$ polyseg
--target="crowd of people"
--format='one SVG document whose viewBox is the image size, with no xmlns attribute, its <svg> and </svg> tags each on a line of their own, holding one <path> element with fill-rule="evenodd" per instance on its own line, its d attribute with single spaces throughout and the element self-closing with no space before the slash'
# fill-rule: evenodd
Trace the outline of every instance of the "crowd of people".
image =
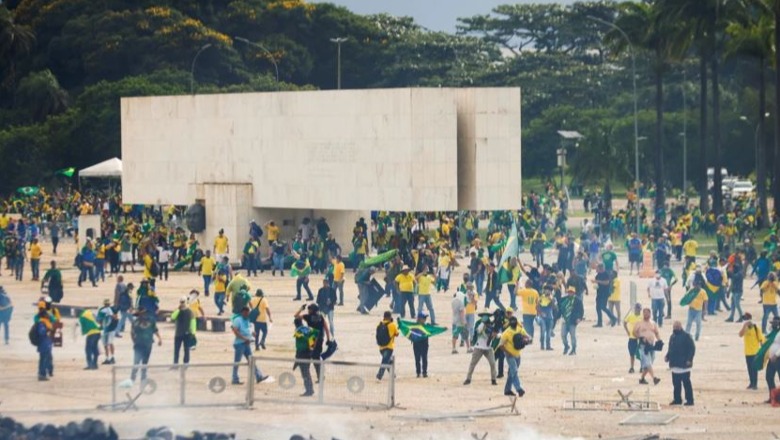
<svg viewBox="0 0 780 440">
<path fill-rule="evenodd" d="M 578 355 L 577 327 L 586 319 L 586 308 L 592 310 L 595 328 L 622 326 L 628 338 L 629 374 L 639 360 L 639 384 L 661 381 L 653 369 L 657 352 L 662 352 L 672 371 L 675 404 L 694 403 L 690 372 L 704 322 L 725 310 L 731 313 L 725 321 L 742 323 L 739 334 L 744 340 L 750 388 L 757 389 L 757 371 L 765 367 L 769 391 L 775 388 L 775 376 L 780 373 L 780 346 L 776 271 L 780 269 L 776 223 L 761 244 L 755 243 L 758 212 L 750 200 L 734 200 L 728 212 L 703 214 L 685 200 L 649 212 L 632 192 L 625 207 L 613 212 L 610 197 L 589 193 L 585 209 L 594 215 L 575 231 L 568 226 L 570 203 L 566 195 L 550 187 L 545 194 L 528 193 L 519 211 L 427 213 L 376 212 L 369 221 L 357 219 L 351 243 L 337 243 L 325 219 L 305 219 L 288 243 L 275 221 L 249 224 L 249 238 L 241 248 L 239 261 L 230 261 L 230 239 L 222 231 L 206 246 L 183 228 L 181 208 L 125 206 L 119 197 L 60 190 L 5 205 L 22 216 L 19 221 L 0 214 L 7 265 L 21 281 L 25 263 L 29 259 L 33 281 L 40 281 L 46 296 L 40 303 L 33 330 L 40 355 L 39 380 L 47 380 L 53 372 L 52 349 L 57 321 L 56 304 L 63 299 L 62 275 L 54 262 L 40 280 L 41 239 L 51 240 L 54 249 L 62 233 L 78 239 L 78 287 L 89 281 L 93 286 L 115 276 L 114 296 L 95 311 L 87 310 L 78 318 L 85 338 L 86 369 L 97 369 L 101 344 L 105 365 L 115 362 L 114 342 L 130 325 L 136 368 L 123 386 L 133 386 L 138 372 L 143 382 L 154 343 L 162 344 L 156 318 L 160 308 L 157 287 L 174 270 L 191 271 L 202 279 L 202 291 L 194 287 L 169 316 L 175 327 L 173 364 L 190 362 L 190 350 L 197 345 L 197 328 L 210 306 L 203 301 L 213 293 L 215 316 L 230 315 L 235 363 L 252 356 L 252 352 L 264 349 L 272 314 L 263 289 L 251 289 L 250 280 L 266 270 L 295 278 L 295 301 L 309 300 L 292 316 L 296 365 L 303 379 L 305 397 L 314 394 L 310 364 L 319 377 L 319 362 L 336 351 L 336 309 L 343 305 L 347 266 L 352 267 L 359 294 L 357 312 L 367 315 L 386 296 L 389 309 L 378 324 L 376 341 L 383 365 L 375 377 L 381 381 L 394 358 L 395 338 L 404 335 L 413 345 L 417 377 L 428 378 L 428 339 L 444 331 L 436 317 L 433 295 L 451 295 L 451 348 L 454 355 L 463 347 L 470 356 L 464 386 L 472 383 L 474 370 L 484 356 L 488 361 L 492 385 L 506 375 L 505 395 L 524 396 L 519 373 L 522 353 L 535 346 L 552 352 L 557 331 L 563 356 Z M 620 308 L 627 264 L 628 274 L 651 273 L 645 287 L 649 304 L 634 303 L 626 316 Z M 760 325 L 740 309 L 745 281 L 754 274 L 761 293 L 762 313 Z M 101 213 L 103 229 L 91 237 L 75 237 L 77 214 Z M 663 343 L 663 321 L 671 319 L 673 302 L 687 308 L 687 320 L 673 322 L 670 337 Z M 10 318 L 10 301 L 0 288 L 0 326 Z M 703 257 L 695 237 L 715 237 L 716 247 Z M 315 296 L 310 287 L 311 274 L 322 274 L 323 281 Z M 123 279 L 138 268 L 141 272 L 138 288 Z M 261 382 L 267 379 L 258 365 L 254 380 Z M 464 268 L 463 280 L 452 280 L 458 267 Z M 232 383 L 242 383 L 235 368 Z M 593 309 L 585 297 L 593 293 Z M 387 258 L 370 258 L 374 252 Z"/>
</svg>

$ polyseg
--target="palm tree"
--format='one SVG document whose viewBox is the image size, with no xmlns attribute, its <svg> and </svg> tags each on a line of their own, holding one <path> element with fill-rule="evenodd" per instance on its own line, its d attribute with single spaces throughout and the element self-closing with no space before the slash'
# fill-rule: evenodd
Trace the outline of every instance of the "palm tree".
<svg viewBox="0 0 780 440">
<path fill-rule="evenodd" d="M 47 116 L 61 112 L 67 109 L 69 100 L 68 94 L 60 85 L 58 81 L 51 71 L 47 69 L 39 72 L 34 72 L 22 78 L 16 91 L 16 102 L 21 106 L 26 108 L 31 118 L 36 121 L 43 121 Z"/>
<path fill-rule="evenodd" d="M 680 56 L 681 51 L 684 46 L 679 44 L 673 37 L 672 23 L 660 19 L 659 10 L 655 2 L 625 2 L 620 5 L 616 25 L 625 32 L 634 47 L 643 50 L 648 53 L 655 87 L 655 108 L 656 112 L 654 158 L 653 168 L 656 188 L 655 203 L 656 209 L 663 209 L 665 202 L 664 153 L 663 149 L 664 143 L 663 121 L 664 111 L 663 77 L 673 59 Z M 625 50 L 628 43 L 617 30 L 612 30 L 605 35 L 605 39 L 620 51 Z"/>
<path fill-rule="evenodd" d="M 35 42 L 35 35 L 29 27 L 16 24 L 12 14 L 5 6 L 0 5 L 0 66 L 5 73 L 0 79 L 0 86 L 3 86 L 9 90 L 13 90 L 15 85 L 15 61 L 18 56 L 28 54 L 31 50 Z"/>
<path fill-rule="evenodd" d="M 768 211 L 766 182 L 767 176 L 767 168 L 765 144 L 766 87 L 765 75 L 766 62 L 771 56 L 773 49 L 772 44 L 774 23 L 771 17 L 762 13 L 763 11 L 752 8 L 745 10 L 741 17 L 735 17 L 735 21 L 728 25 L 726 30 L 731 39 L 727 44 L 726 50 L 728 55 L 744 55 L 754 58 L 758 61 L 758 70 L 759 100 L 757 133 L 760 137 L 757 143 L 756 161 L 757 185 L 759 204 L 758 208 L 761 215 L 757 217 L 760 228 L 768 226 Z"/>
</svg>

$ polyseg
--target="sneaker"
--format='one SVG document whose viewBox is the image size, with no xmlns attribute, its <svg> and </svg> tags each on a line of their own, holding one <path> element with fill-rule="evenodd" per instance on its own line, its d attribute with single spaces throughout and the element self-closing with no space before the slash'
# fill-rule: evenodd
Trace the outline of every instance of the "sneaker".
<svg viewBox="0 0 780 440">
<path fill-rule="evenodd" d="M 682 405 L 682 402 L 680 401 L 673 401 L 669 403 L 669 406 L 677 406 Z"/>
<path fill-rule="evenodd" d="M 111 364 L 111 361 L 109 359 L 105 359 L 101 364 L 103 365 L 107 365 Z"/>
<path fill-rule="evenodd" d="M 244 383 L 239 380 L 234 380 L 230 383 L 233 385 L 244 385 L 242 384 Z"/>
<path fill-rule="evenodd" d="M 505 396 L 509 396 L 514 397 L 516 396 L 515 393 L 514 393 L 510 391 L 505 391 L 504 394 Z"/>
<path fill-rule="evenodd" d="M 38 381 L 47 381 L 49 380 L 48 377 L 44 376 L 39 376 L 38 379 Z"/>
<path fill-rule="evenodd" d="M 653 381 L 654 385 L 658 385 L 656 384 L 660 383 L 661 379 L 659 378 L 654 378 Z"/>
<path fill-rule="evenodd" d="M 421 377 L 421 374 L 419 373 L 417 373 L 416 377 L 419 378 Z"/>
<path fill-rule="evenodd" d="M 491 384 L 495 386 L 496 384 L 497 386 L 497 382 L 494 378 L 492 381 L 491 379 Z"/>
<path fill-rule="evenodd" d="M 263 350 L 266 350 L 266 347 L 264 343 L 261 343 L 260 346 Z"/>
<path fill-rule="evenodd" d="M 591 327 L 596 328 L 600 328 L 604 326 L 601 324 L 596 324 Z"/>
<path fill-rule="evenodd" d="M 640 379 L 639 382 L 641 384 L 648 384 L 648 382 L 644 379 Z"/>
<path fill-rule="evenodd" d="M 119 383 L 118 386 L 119 388 L 123 388 L 127 389 L 132 388 L 133 384 L 134 386 L 134 381 L 131 379 L 126 379 Z"/>
<path fill-rule="evenodd" d="M 569 353 L 570 356 L 572 356 L 576 355 L 576 350 L 574 349 L 572 349 Z"/>
<path fill-rule="evenodd" d="M 261 377 L 256 380 L 257 383 L 261 383 L 269 379 L 271 377 L 268 375 Z"/>
<path fill-rule="evenodd" d="M 453 349 L 451 353 L 452 354 L 458 354 L 458 351 L 455 349 Z"/>
<path fill-rule="evenodd" d="M 423 373 L 423 378 L 428 378 L 428 374 L 427 373 Z"/>
<path fill-rule="evenodd" d="M 724 321 L 726 322 L 733 322 L 735 321 L 731 318 L 729 318 Z"/>
<path fill-rule="evenodd" d="M 686 402 L 685 401 L 684 406 L 694 406 L 694 403 L 692 402 Z"/>
<path fill-rule="evenodd" d="M 312 391 L 307 391 L 300 395 L 300 397 L 309 397 L 314 395 L 314 392 Z"/>
<path fill-rule="evenodd" d="M 499 373 L 496 377 L 498 379 L 500 379 L 504 377 L 503 373 Z"/>
<path fill-rule="evenodd" d="M 463 382 L 463 385 L 469 385 L 471 382 L 471 380 L 467 379 Z"/>
<path fill-rule="evenodd" d="M 563 354 L 563 355 L 567 355 L 569 350 L 569 348 L 568 346 L 564 347 Z"/>
<path fill-rule="evenodd" d="M 523 390 L 521 387 L 517 394 L 518 397 L 523 397 L 525 394 L 524 388 Z"/>
<path fill-rule="evenodd" d="M 633 367 L 629 369 L 628 373 L 631 374 L 635 373 L 635 371 Z"/>
</svg>

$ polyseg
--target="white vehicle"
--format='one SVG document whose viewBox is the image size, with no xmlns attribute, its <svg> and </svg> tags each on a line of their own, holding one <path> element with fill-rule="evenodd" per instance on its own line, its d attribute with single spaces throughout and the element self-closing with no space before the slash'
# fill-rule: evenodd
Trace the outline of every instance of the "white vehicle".
<svg viewBox="0 0 780 440">
<path fill-rule="evenodd" d="M 737 197 L 745 195 L 751 195 L 755 189 L 755 187 L 751 181 L 747 180 L 739 180 L 735 181 L 732 187 L 731 192 L 732 197 Z"/>
</svg>

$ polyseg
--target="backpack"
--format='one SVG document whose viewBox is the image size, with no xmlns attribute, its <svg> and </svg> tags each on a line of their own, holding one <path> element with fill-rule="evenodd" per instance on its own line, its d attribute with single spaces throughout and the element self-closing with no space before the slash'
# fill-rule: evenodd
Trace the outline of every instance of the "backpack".
<svg viewBox="0 0 780 440">
<path fill-rule="evenodd" d="M 34 346 L 39 346 L 40 342 L 40 337 L 37 329 L 39 323 L 37 322 L 31 326 L 28 336 L 29 336 L 30 343 Z"/>
<path fill-rule="evenodd" d="M 150 267 L 150 273 L 152 277 L 156 277 L 159 276 L 160 269 L 159 264 L 155 261 L 153 261 Z"/>
<path fill-rule="evenodd" d="M 129 310 L 132 306 L 132 300 L 126 286 L 121 292 L 119 296 L 119 300 L 118 304 L 119 310 L 124 311 Z"/>
<path fill-rule="evenodd" d="M 513 347 L 517 350 L 521 350 L 527 345 L 527 341 L 525 337 L 520 333 L 517 333 L 513 335 L 512 341 Z"/>
<path fill-rule="evenodd" d="M 391 337 L 389 331 L 388 323 L 383 321 L 378 324 L 376 331 L 376 341 L 377 345 L 381 347 L 388 345 L 391 341 Z"/>
</svg>

